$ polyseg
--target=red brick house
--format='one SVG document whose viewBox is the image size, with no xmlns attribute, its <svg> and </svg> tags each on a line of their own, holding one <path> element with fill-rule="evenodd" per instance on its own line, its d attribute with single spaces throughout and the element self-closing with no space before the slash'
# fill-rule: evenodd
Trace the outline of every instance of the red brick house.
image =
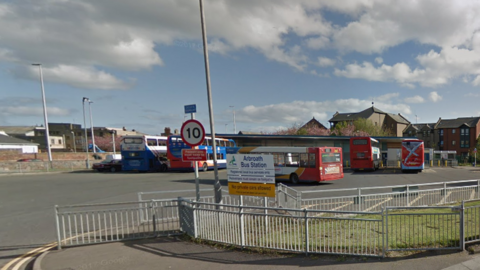
<svg viewBox="0 0 480 270">
<path fill-rule="evenodd" d="M 453 150 L 457 152 L 457 155 L 465 157 L 469 155 L 475 147 L 477 139 L 480 133 L 480 117 L 466 117 L 468 118 L 446 119 L 440 119 L 435 128 L 435 137 L 438 138 L 438 145 L 437 149 L 442 150 Z"/>
</svg>

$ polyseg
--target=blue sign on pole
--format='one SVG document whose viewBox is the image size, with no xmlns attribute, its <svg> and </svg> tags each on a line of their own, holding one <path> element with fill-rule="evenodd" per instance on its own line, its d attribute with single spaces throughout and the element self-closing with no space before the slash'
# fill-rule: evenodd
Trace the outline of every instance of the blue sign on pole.
<svg viewBox="0 0 480 270">
<path fill-rule="evenodd" d="M 190 105 L 186 105 L 184 106 L 185 114 L 192 113 L 196 113 L 196 104 L 192 104 Z"/>
</svg>

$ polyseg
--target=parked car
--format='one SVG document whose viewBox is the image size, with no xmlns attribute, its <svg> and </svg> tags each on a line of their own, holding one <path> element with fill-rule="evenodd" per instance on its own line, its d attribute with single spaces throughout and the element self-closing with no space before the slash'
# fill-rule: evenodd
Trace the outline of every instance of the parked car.
<svg viewBox="0 0 480 270">
<path fill-rule="evenodd" d="M 94 163 L 92 167 L 93 170 L 96 170 L 100 172 L 104 171 L 108 171 L 112 172 L 121 171 L 122 169 L 122 161 L 120 160 L 105 160 L 99 163 Z"/>
</svg>

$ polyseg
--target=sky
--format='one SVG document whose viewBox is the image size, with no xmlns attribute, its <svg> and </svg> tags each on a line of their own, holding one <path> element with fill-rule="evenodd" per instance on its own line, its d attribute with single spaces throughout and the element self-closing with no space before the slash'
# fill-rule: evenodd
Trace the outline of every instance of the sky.
<svg viewBox="0 0 480 270">
<path fill-rule="evenodd" d="M 339 0 L 203 0 L 208 44 L 212 107 L 215 132 L 222 134 L 242 131 L 271 132 L 306 123 L 313 117 L 326 126 L 335 113 L 358 112 L 372 106 L 389 113 L 401 114 L 413 123 L 429 123 L 444 119 L 479 116 L 480 110 L 477 100 L 480 96 L 480 1 L 404 0 Z M 84 124 L 84 107 L 87 124 L 90 128 L 89 109 L 95 127 L 123 127 L 154 135 L 162 133 L 165 127 L 180 130 L 182 123 L 191 116 L 184 113 L 184 105 L 197 104 L 196 118 L 211 132 L 199 4 L 199 0 L 0 0 L 0 126 L 21 126 L 40 125 L 44 124 L 39 67 L 31 63 L 41 63 L 49 122 Z M 83 97 L 88 97 L 93 103 L 83 105 Z"/>
</svg>

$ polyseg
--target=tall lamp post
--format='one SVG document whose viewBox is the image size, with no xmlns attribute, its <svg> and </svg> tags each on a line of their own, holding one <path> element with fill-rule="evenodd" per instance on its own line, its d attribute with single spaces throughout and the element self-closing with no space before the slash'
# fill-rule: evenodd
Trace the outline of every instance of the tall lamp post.
<svg viewBox="0 0 480 270">
<path fill-rule="evenodd" d="M 93 103 L 93 101 L 89 100 L 88 99 L 89 107 L 90 121 L 91 129 L 92 145 L 93 153 L 96 153 L 95 144 L 94 134 L 94 130 L 92 116 L 91 107 L 91 103 Z"/>
<path fill-rule="evenodd" d="M 73 144 L 74 152 L 76 153 L 77 152 L 76 149 L 76 145 L 75 132 L 73 131 L 71 131 L 71 133 L 73 136 Z"/>
<path fill-rule="evenodd" d="M 219 204 L 222 200 L 222 187 L 220 183 L 218 172 L 217 155 L 217 150 L 215 136 L 214 119 L 213 110 L 211 89 L 210 76 L 209 64 L 208 51 L 208 44 L 207 37 L 203 4 L 203 0 L 199 0 L 200 12 L 202 33 L 203 45 L 204 60 L 205 66 L 205 71 L 207 90 L 207 96 L 209 112 L 210 126 L 210 131 L 212 142 L 213 157 L 214 167 L 214 193 L 215 203 Z"/>
<path fill-rule="evenodd" d="M 89 162 L 88 147 L 88 138 L 86 122 L 85 113 L 85 101 L 89 101 L 90 100 L 86 97 L 83 97 L 82 102 L 83 113 L 84 123 L 85 140 L 85 144 L 86 160 L 86 167 L 88 170 L 89 166 Z"/>
<path fill-rule="evenodd" d="M 234 129 L 234 134 L 238 133 L 236 131 L 236 124 L 235 115 L 235 111 L 234 107 L 236 106 L 228 106 L 232 108 L 233 108 L 233 115 Z"/>
<path fill-rule="evenodd" d="M 51 163 L 52 159 L 50 144 L 49 131 L 49 130 L 47 113 L 45 95 L 43 79 L 42 67 L 40 63 L 34 63 L 33 66 L 38 66 L 39 68 L 41 86 L 42 98 L 45 127 L 46 145 L 48 154 L 48 158 Z"/>
</svg>

